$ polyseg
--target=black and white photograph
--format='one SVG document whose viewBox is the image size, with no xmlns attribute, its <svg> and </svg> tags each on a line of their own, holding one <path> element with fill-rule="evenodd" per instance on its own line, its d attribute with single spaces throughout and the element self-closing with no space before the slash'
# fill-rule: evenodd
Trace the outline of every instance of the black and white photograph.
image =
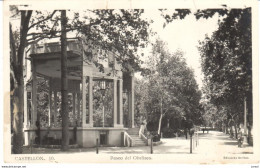
<svg viewBox="0 0 260 168">
<path fill-rule="evenodd" d="M 256 6 L 254 1 L 231 3 L 204 3 L 197 1 L 184 1 L 180 3 L 168 2 L 164 4 L 158 1 L 141 3 L 126 1 L 95 1 L 56 2 L 42 1 L 28 2 L 6 1 L 4 5 L 5 11 L 4 32 L 5 36 L 4 73 L 4 102 L 4 157 L 6 162 L 23 163 L 27 162 L 38 163 L 100 163 L 170 163 L 213 164 L 242 163 L 253 164 L 259 163 L 259 129 L 258 70 L 258 41 L 254 40 L 256 22 Z"/>
</svg>

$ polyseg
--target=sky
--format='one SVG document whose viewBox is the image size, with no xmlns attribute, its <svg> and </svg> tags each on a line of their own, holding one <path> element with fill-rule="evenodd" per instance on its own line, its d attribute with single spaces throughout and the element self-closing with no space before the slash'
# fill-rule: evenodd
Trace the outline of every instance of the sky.
<svg viewBox="0 0 260 168">
<path fill-rule="evenodd" d="M 163 29 L 163 23 L 166 21 L 160 16 L 160 12 L 157 10 L 145 10 L 145 14 L 148 19 L 153 19 L 154 22 L 150 25 L 155 32 L 157 32 L 157 36 L 168 44 L 169 51 L 174 52 L 178 49 L 183 51 L 186 59 L 187 65 L 194 70 L 196 80 L 200 88 L 202 87 L 202 83 L 203 75 L 201 69 L 200 60 L 200 56 L 199 52 L 197 48 L 198 44 L 198 41 L 202 41 L 205 39 L 205 35 L 208 34 L 210 37 L 214 31 L 217 30 L 218 26 L 217 21 L 218 23 L 218 16 L 215 14 L 213 18 L 205 19 L 201 19 L 197 21 L 195 17 L 192 13 L 184 18 L 183 20 L 177 19 L 179 20 L 173 20 L 173 22 L 169 24 Z M 146 54 L 149 54 L 149 49 L 147 49 Z"/>
</svg>

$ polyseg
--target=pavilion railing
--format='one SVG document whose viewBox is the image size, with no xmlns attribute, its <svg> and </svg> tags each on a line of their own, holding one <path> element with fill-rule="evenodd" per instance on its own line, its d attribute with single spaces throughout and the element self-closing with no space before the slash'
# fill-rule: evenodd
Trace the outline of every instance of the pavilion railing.
<svg viewBox="0 0 260 168">
<path fill-rule="evenodd" d="M 37 44 L 32 44 L 31 53 L 34 54 L 45 53 L 56 52 L 60 52 L 61 48 L 61 46 L 60 42 L 53 42 L 51 43 L 39 44 L 35 45 Z M 68 41 L 67 44 L 67 50 L 70 51 L 78 51 L 80 50 L 80 46 L 78 41 L 74 40 L 70 41 Z"/>
<path fill-rule="evenodd" d="M 145 140 L 146 145 L 148 145 L 148 139 L 144 134 L 145 125 L 141 125 L 140 128 L 139 132 L 139 136 L 144 142 Z"/>
<path fill-rule="evenodd" d="M 143 133 L 140 133 L 139 137 L 143 140 L 145 141 L 146 145 L 148 145 L 148 138 L 146 137 L 145 136 Z"/>
<path fill-rule="evenodd" d="M 134 142 L 130 135 L 126 132 L 124 132 L 124 146 L 130 147 L 134 146 Z"/>
</svg>

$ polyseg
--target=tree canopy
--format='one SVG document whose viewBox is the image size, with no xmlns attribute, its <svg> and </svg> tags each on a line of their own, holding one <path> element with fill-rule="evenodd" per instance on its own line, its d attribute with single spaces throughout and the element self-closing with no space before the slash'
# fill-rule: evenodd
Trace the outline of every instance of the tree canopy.
<svg viewBox="0 0 260 168">
<path fill-rule="evenodd" d="M 252 58 L 251 13 L 251 8 L 246 8 L 244 9 L 240 9 L 222 10 L 226 16 L 221 20 L 219 20 L 219 27 L 217 31 L 215 31 L 211 37 L 206 37 L 204 41 L 200 42 L 199 50 L 201 54 L 201 63 L 203 72 L 205 77 L 204 80 L 205 84 L 204 88 L 204 92 L 209 100 L 217 107 L 219 112 L 224 110 L 226 114 L 226 119 L 230 119 L 235 113 L 237 116 L 237 122 L 243 122 L 243 109 L 244 107 L 243 102 L 245 98 L 247 99 L 248 109 L 248 115 L 252 116 Z"/>
<path fill-rule="evenodd" d="M 148 117 L 148 121 L 159 123 L 158 119 L 162 116 L 168 118 L 177 118 L 181 120 L 192 120 L 194 124 L 200 124 L 201 117 L 199 108 L 200 106 L 200 100 L 201 94 L 199 90 L 195 79 L 193 70 L 188 67 L 184 58 L 182 51 L 177 51 L 174 53 L 170 53 L 167 48 L 167 46 L 162 40 L 157 40 L 153 47 L 152 53 L 148 59 L 148 68 L 149 70 L 144 77 L 144 83 L 140 82 L 140 84 L 145 85 L 147 89 L 143 89 L 142 95 L 147 95 L 144 103 L 144 107 L 146 111 Z"/>
</svg>

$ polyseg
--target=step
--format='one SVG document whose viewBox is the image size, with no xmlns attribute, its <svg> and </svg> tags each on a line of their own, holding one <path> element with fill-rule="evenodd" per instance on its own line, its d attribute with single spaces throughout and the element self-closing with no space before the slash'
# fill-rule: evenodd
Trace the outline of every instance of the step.
<svg viewBox="0 0 260 168">
<path fill-rule="evenodd" d="M 145 142 L 141 139 L 132 139 L 136 142 Z"/>
<path fill-rule="evenodd" d="M 133 146 L 146 146 L 146 144 L 136 144 Z"/>
<path fill-rule="evenodd" d="M 135 129 L 129 129 L 126 131 L 139 131 L 139 128 Z"/>
<path fill-rule="evenodd" d="M 137 139 L 143 140 L 141 138 L 137 137 L 131 137 L 132 139 L 139 140 Z"/>
<path fill-rule="evenodd" d="M 146 143 L 144 139 L 143 141 L 143 139 L 139 137 L 139 128 L 129 128 L 127 131 L 127 132 L 134 142 L 134 146 L 146 146 Z"/>
<path fill-rule="evenodd" d="M 131 136 L 132 139 L 140 139 L 142 138 L 138 137 Z"/>
<path fill-rule="evenodd" d="M 139 135 L 133 134 L 129 134 L 130 136 L 135 137 L 139 137 Z"/>
<path fill-rule="evenodd" d="M 145 142 L 141 141 L 137 142 L 134 143 L 136 144 L 147 144 Z"/>
<path fill-rule="evenodd" d="M 139 133 L 132 133 L 126 132 L 130 135 L 139 135 Z"/>
<path fill-rule="evenodd" d="M 143 140 L 140 138 L 135 138 L 131 137 L 132 139 L 137 140 Z"/>
<path fill-rule="evenodd" d="M 131 131 L 127 131 L 127 133 L 132 134 L 139 134 L 139 131 L 135 132 Z"/>
<path fill-rule="evenodd" d="M 133 128 L 135 129 L 131 128 L 130 130 L 130 128 L 126 131 L 139 131 L 139 128 Z"/>
<path fill-rule="evenodd" d="M 139 135 L 137 134 L 128 134 L 131 136 L 135 137 L 139 137 Z"/>
<path fill-rule="evenodd" d="M 126 132 L 129 134 L 133 134 L 138 135 L 140 133 L 138 132 Z"/>
<path fill-rule="evenodd" d="M 133 139 L 134 143 L 137 144 L 141 144 L 145 145 L 146 143 L 141 139 Z"/>
<path fill-rule="evenodd" d="M 145 145 L 147 143 L 143 142 L 134 142 L 134 146 L 137 144 L 144 144 Z"/>
<path fill-rule="evenodd" d="M 130 131 L 128 128 L 127 132 L 130 133 L 138 133 L 139 131 L 139 129 L 134 129 L 136 130 L 131 129 Z"/>
<path fill-rule="evenodd" d="M 139 138 L 139 135 L 128 134 L 130 135 L 128 136 L 135 137 Z"/>
</svg>

